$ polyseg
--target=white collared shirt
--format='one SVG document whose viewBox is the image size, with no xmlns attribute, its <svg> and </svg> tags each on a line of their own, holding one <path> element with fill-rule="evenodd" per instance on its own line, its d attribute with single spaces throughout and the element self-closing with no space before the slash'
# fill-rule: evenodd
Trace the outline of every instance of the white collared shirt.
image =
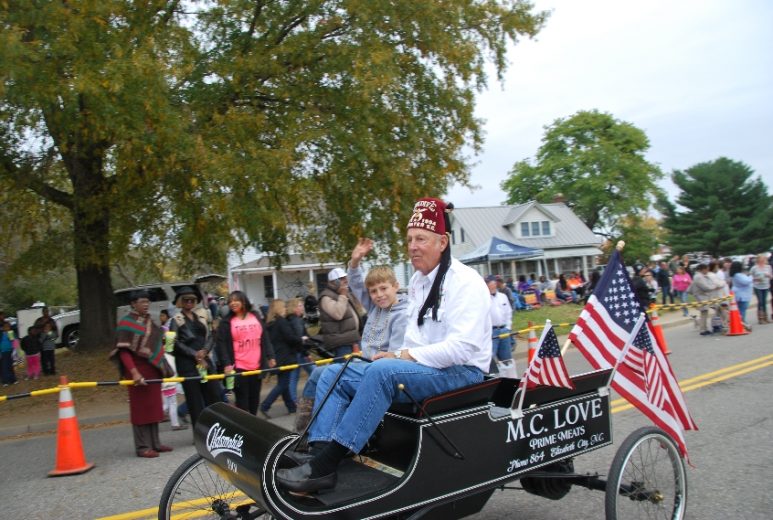
<svg viewBox="0 0 773 520">
<path fill-rule="evenodd" d="M 498 291 L 490 296 L 491 300 L 491 306 L 490 313 L 493 326 L 499 326 L 503 325 L 507 328 L 511 328 L 512 316 L 512 308 L 508 299 L 504 293 Z"/>
<path fill-rule="evenodd" d="M 417 324 L 418 314 L 428 295 L 438 271 L 438 266 L 426 276 L 419 272 L 414 273 L 409 284 L 408 322 L 403 347 L 411 349 L 410 355 L 421 364 L 435 368 L 444 368 L 455 365 L 475 366 L 485 373 L 489 372 L 492 348 L 491 296 L 484 281 L 476 271 L 453 258 L 441 288 L 441 299 L 438 311 L 438 321 L 433 321 L 431 309 L 427 310 L 422 327 Z"/>
</svg>

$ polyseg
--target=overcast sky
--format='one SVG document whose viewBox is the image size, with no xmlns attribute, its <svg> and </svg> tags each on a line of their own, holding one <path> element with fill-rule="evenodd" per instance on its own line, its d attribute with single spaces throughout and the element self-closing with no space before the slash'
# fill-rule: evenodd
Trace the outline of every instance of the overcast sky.
<svg viewBox="0 0 773 520">
<path fill-rule="evenodd" d="M 545 126 L 582 110 L 598 109 L 645 131 L 651 144 L 647 157 L 666 173 L 723 156 L 748 164 L 773 192 L 773 0 L 695 0 L 634 2 L 615 0 L 535 0 L 537 9 L 553 11 L 546 25 L 535 40 L 523 40 L 509 54 L 510 65 L 503 85 L 491 74 L 488 90 L 478 97 L 477 115 L 485 121 L 485 146 L 472 169 L 471 182 L 481 188 L 473 192 L 455 185 L 446 198 L 459 207 L 498 205 L 506 200 L 500 184 L 516 161 L 534 157 L 543 137 Z M 661 183 L 673 201 L 678 189 L 668 180 Z"/>
</svg>

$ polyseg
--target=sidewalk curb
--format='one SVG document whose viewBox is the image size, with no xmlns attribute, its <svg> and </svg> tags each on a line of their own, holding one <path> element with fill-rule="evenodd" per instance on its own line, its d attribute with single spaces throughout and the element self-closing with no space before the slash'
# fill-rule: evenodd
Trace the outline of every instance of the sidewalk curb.
<svg viewBox="0 0 773 520">
<path fill-rule="evenodd" d="M 0 428 L 0 441 L 4 440 L 8 437 L 11 437 L 28 434 L 45 434 L 57 431 L 58 425 L 58 421 L 52 421 Z M 93 425 L 118 421 L 129 422 L 129 415 L 128 411 L 126 413 L 89 417 L 82 419 L 78 419 L 79 426 L 88 425 Z"/>
</svg>

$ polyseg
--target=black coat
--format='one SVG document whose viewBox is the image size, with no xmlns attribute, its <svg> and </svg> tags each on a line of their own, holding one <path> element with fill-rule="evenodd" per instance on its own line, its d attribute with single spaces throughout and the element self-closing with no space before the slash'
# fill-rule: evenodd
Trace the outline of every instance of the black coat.
<svg viewBox="0 0 773 520">
<path fill-rule="evenodd" d="M 35 355 L 40 353 L 42 349 L 42 345 L 39 333 L 34 335 L 30 334 L 21 339 L 21 347 L 26 355 Z"/>
<path fill-rule="evenodd" d="M 289 321 L 286 318 L 278 317 L 268 325 L 269 334 L 275 350 L 277 365 L 282 366 L 297 363 L 297 353 L 302 352 L 303 346 L 302 337 L 298 335 Z"/>
</svg>

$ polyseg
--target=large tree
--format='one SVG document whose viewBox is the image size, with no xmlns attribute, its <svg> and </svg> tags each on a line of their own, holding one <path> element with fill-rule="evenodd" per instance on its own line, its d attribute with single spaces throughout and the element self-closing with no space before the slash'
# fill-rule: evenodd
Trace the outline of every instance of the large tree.
<svg viewBox="0 0 773 520">
<path fill-rule="evenodd" d="M 279 255 L 303 245 L 340 254 L 363 232 L 393 245 L 416 196 L 442 194 L 451 182 L 468 183 L 468 165 L 462 150 L 481 145 L 480 123 L 473 115 L 475 93 L 486 84 L 485 63 L 491 60 L 501 76 L 509 43 L 538 32 L 546 17 L 525 0 L 147 0 L 10 0 L 0 3 L 0 176 L 8 188 L 34 193 L 41 200 L 66 208 L 71 218 L 73 249 L 82 317 L 82 341 L 87 347 L 109 343 L 114 323 L 110 271 L 112 260 L 134 257 L 144 248 L 146 263 L 163 251 L 175 253 L 182 265 L 221 264 L 228 249 L 249 244 Z"/>
<path fill-rule="evenodd" d="M 676 252 L 704 251 L 714 256 L 756 253 L 769 250 L 773 243 L 773 200 L 760 177 L 754 178 L 754 172 L 747 164 L 720 156 L 717 160 L 697 164 L 683 171 L 675 170 L 672 174 L 672 180 L 680 191 L 676 199 L 677 206 L 665 203 L 663 210 L 665 214 L 664 225 L 670 232 L 670 245 Z"/>
<path fill-rule="evenodd" d="M 565 119 L 559 119 L 547 127 L 535 160 L 523 160 L 515 163 L 502 187 L 507 194 L 507 204 L 516 204 L 531 200 L 549 202 L 561 195 L 590 229 L 609 238 L 617 238 L 623 229 L 626 218 L 633 216 L 643 217 L 659 192 L 656 181 L 663 176 L 658 167 L 644 159 L 650 144 L 645 133 L 630 123 L 615 119 L 612 115 L 594 110 L 579 112 Z"/>
</svg>

